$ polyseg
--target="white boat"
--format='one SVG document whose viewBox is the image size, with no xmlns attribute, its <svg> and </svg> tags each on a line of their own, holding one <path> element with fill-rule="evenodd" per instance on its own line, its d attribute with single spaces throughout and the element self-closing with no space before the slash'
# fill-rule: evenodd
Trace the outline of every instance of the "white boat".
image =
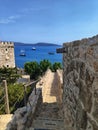
<svg viewBox="0 0 98 130">
<path fill-rule="evenodd" d="M 20 56 L 26 56 L 25 50 L 21 50 L 20 52 Z"/>
<path fill-rule="evenodd" d="M 34 47 L 32 47 L 32 50 L 36 50 L 36 48 Z"/>
</svg>

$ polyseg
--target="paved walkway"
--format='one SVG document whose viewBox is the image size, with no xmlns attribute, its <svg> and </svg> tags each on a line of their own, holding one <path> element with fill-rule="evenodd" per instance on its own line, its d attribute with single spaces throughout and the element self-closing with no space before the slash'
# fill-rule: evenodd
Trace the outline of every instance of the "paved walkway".
<svg viewBox="0 0 98 130">
<path fill-rule="evenodd" d="M 51 103 L 58 102 L 56 103 L 60 102 L 61 98 L 60 100 L 61 92 L 60 94 L 61 91 L 59 87 L 59 83 L 57 82 L 59 82 L 57 78 L 57 73 L 54 73 L 49 70 L 48 71 L 45 76 L 43 82 L 42 94 L 43 98 L 43 103 L 46 103 L 44 102 L 49 103 Z"/>
</svg>

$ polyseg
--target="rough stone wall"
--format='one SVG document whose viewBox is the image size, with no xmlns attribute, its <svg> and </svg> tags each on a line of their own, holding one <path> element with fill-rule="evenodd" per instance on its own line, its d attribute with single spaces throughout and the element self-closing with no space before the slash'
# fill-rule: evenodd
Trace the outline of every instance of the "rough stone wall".
<svg viewBox="0 0 98 130">
<path fill-rule="evenodd" d="M 61 70 L 57 70 L 56 75 L 57 75 L 56 78 L 57 76 L 57 81 L 56 81 L 58 85 L 59 91 L 58 93 L 59 97 L 59 103 L 61 107 L 62 105 L 62 98 L 63 88 L 62 90 L 63 82 L 62 78 L 63 74 L 62 76 L 63 71 Z"/>
<path fill-rule="evenodd" d="M 15 63 L 14 52 L 14 46 L 13 42 L 0 42 L 0 67 L 4 67 L 2 66 L 9 67 L 15 67 Z"/>
<path fill-rule="evenodd" d="M 63 48 L 67 51 L 63 55 L 64 74 L 63 81 L 64 82 L 63 89 L 63 105 L 64 111 L 65 125 L 69 127 L 73 127 L 74 130 L 98 130 L 98 40 L 97 42 L 98 36 L 95 37 L 81 40 L 63 44 Z"/>
</svg>

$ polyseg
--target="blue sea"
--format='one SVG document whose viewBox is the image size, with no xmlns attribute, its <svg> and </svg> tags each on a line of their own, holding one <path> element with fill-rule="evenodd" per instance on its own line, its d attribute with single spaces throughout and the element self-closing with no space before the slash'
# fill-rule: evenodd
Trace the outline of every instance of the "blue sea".
<svg viewBox="0 0 98 130">
<path fill-rule="evenodd" d="M 33 61 L 37 61 L 38 63 L 42 60 L 44 59 L 48 59 L 51 63 L 58 62 L 62 63 L 62 54 L 60 54 L 56 53 L 56 49 L 62 47 L 60 46 L 36 46 L 36 50 L 32 50 L 33 45 L 32 47 L 32 45 L 27 45 L 28 44 L 24 45 L 15 45 L 15 61 L 16 67 L 20 68 L 24 68 L 24 64 L 27 62 Z M 23 50 L 25 52 L 26 56 L 20 56 L 21 50 Z M 54 55 L 49 55 L 48 52 L 54 52 Z"/>
</svg>

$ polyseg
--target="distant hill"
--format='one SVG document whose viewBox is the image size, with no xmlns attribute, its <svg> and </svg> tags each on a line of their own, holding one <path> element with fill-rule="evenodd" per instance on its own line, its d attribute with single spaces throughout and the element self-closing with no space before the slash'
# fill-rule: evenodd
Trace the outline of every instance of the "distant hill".
<svg viewBox="0 0 98 130">
<path fill-rule="evenodd" d="M 32 45 L 41 46 L 60 46 L 58 44 L 48 43 L 40 43 L 42 42 L 34 44 Z"/>
<path fill-rule="evenodd" d="M 43 43 L 41 42 L 33 44 L 34 43 L 30 44 L 32 43 L 24 43 L 18 42 L 14 42 L 14 45 L 17 46 L 17 45 L 26 46 L 26 45 L 29 46 L 27 45 L 34 46 L 59 46 L 61 45 L 50 43 Z"/>
</svg>

